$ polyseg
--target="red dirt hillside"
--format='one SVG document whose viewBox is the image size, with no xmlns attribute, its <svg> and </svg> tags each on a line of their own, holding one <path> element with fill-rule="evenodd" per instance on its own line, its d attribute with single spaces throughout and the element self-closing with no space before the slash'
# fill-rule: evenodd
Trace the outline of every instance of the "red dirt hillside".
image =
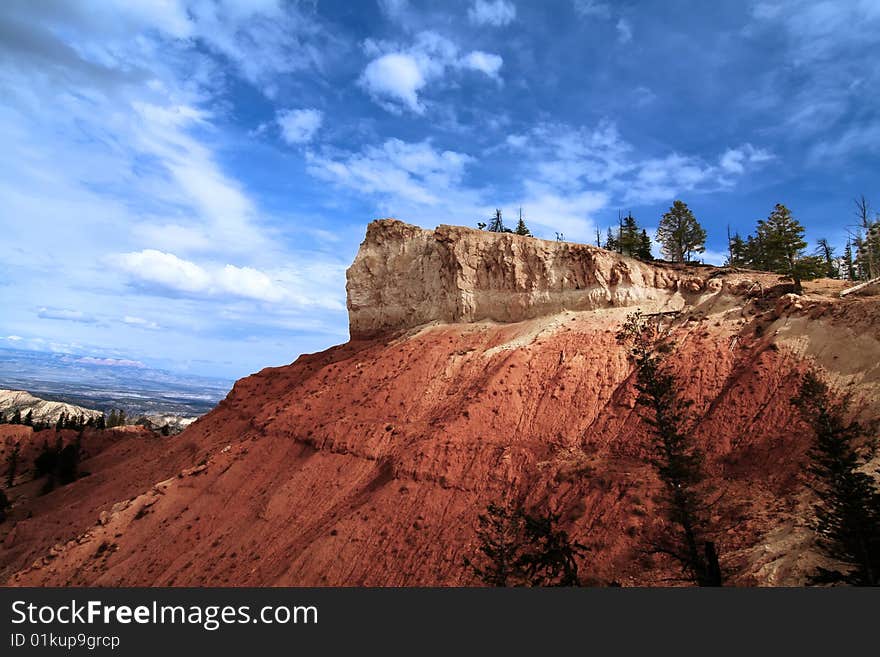
<svg viewBox="0 0 880 657">
<path fill-rule="evenodd" d="M 223 402 L 177 437 L 133 436 L 115 441 L 83 465 L 93 474 L 38 498 L 9 491 L 16 508 L 0 529 L 0 577 L 9 585 L 447 585 L 474 584 L 462 561 L 473 554 L 476 515 L 509 493 L 525 495 L 528 503 L 561 513 L 564 527 L 591 549 L 581 573 L 588 583 L 659 584 L 675 574 L 670 564 L 644 555 L 642 537 L 662 519 L 653 502 L 659 485 L 647 461 L 650 439 L 635 407 L 634 373 L 614 335 L 630 311 L 669 312 L 677 345 L 671 357 L 684 395 L 693 401 L 693 432 L 707 456 L 707 472 L 723 495 L 714 510 L 723 567 L 731 583 L 745 585 L 799 584 L 815 559 L 803 518 L 810 502 L 801 467 L 810 440 L 789 404 L 804 367 L 820 365 L 835 389 L 853 393 L 853 411 L 863 418 L 880 417 L 880 298 L 868 295 L 837 298 L 843 281 L 807 283 L 804 296 L 786 294 L 785 282 L 773 274 L 642 263 L 593 247 L 443 226 L 430 232 L 391 219 L 372 223 L 347 278 L 352 341 L 240 380 Z"/>
</svg>

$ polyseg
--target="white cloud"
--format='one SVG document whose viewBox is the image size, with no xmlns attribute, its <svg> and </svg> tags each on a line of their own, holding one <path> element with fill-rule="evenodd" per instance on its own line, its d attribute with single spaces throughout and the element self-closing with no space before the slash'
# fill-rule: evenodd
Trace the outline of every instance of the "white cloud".
<svg viewBox="0 0 880 657">
<path fill-rule="evenodd" d="M 364 45 L 365 52 L 373 58 L 367 65 L 359 80 L 360 84 L 380 106 L 393 113 L 406 109 L 418 114 L 423 114 L 427 107 L 420 96 L 429 83 L 441 80 L 451 71 L 466 69 L 482 72 L 488 77 L 498 80 L 498 73 L 503 62 L 500 56 L 482 51 L 473 51 L 461 56 L 458 48 L 452 41 L 432 31 L 422 31 L 415 35 L 413 43 L 408 46 L 381 41 L 367 40 Z"/>
<path fill-rule="evenodd" d="M 565 193 L 557 190 L 550 186 L 532 181 L 525 181 L 526 192 L 523 198 L 513 203 L 513 207 L 522 207 L 526 215 L 525 219 L 530 227 L 537 226 L 544 227 L 544 235 L 551 235 L 556 232 L 563 233 L 568 240 L 589 241 L 593 239 L 596 213 L 607 206 L 610 199 L 605 191 L 584 191 Z"/>
<path fill-rule="evenodd" d="M 361 83 L 369 92 L 373 98 L 388 108 L 395 108 L 395 105 L 382 102 L 388 99 L 400 102 L 418 115 L 424 112 L 424 108 L 418 97 L 418 92 L 426 85 L 426 79 L 418 62 L 413 56 L 401 53 L 390 53 L 379 57 L 368 64 L 361 78 Z"/>
<path fill-rule="evenodd" d="M 97 320 L 93 317 L 79 310 L 75 310 L 62 308 L 54 308 L 40 307 L 37 312 L 37 316 L 42 319 L 48 319 L 77 322 L 82 323 L 95 323 Z"/>
<path fill-rule="evenodd" d="M 276 113 L 276 120 L 280 128 L 282 137 L 288 144 L 301 144 L 311 141 L 323 123 L 323 112 L 316 109 L 298 109 L 294 110 L 281 110 Z"/>
<path fill-rule="evenodd" d="M 618 42 L 622 44 L 629 43 L 633 37 L 632 27 L 629 21 L 621 17 L 616 24 L 616 28 L 618 36 Z"/>
<path fill-rule="evenodd" d="M 850 126 L 837 135 L 827 137 L 815 143 L 809 150 L 807 160 L 812 166 L 830 163 L 836 164 L 851 158 L 857 154 L 880 152 L 880 121 L 868 121 L 863 123 Z"/>
<path fill-rule="evenodd" d="M 497 27 L 503 26 L 512 22 L 516 17 L 516 8 L 512 3 L 505 0 L 475 0 L 468 11 L 468 17 L 471 22 L 476 25 L 489 25 Z"/>
<path fill-rule="evenodd" d="M 141 251 L 121 254 L 112 259 L 119 269 L 131 275 L 140 281 L 149 283 L 173 290 L 192 293 L 207 292 L 212 286 L 212 277 L 206 270 L 192 262 L 180 258 L 173 254 L 151 249 L 146 249 Z"/>
<path fill-rule="evenodd" d="M 573 5 L 575 10 L 580 16 L 585 17 L 606 19 L 610 17 L 611 13 L 610 6 L 605 2 L 597 0 L 574 0 Z"/>
<path fill-rule="evenodd" d="M 592 128 L 542 123 L 525 133 L 508 135 L 502 145 L 518 153 L 514 160 L 521 164 L 515 175 L 521 182 L 521 189 L 498 197 L 497 192 L 466 186 L 465 169 L 475 158 L 463 152 L 438 150 L 428 141 L 412 143 L 390 138 L 380 146 L 367 146 L 355 153 L 308 152 L 308 171 L 316 177 L 376 199 L 383 216 L 394 216 L 428 226 L 435 218 L 444 223 L 460 222 L 471 225 L 479 218 L 488 217 L 493 207 L 523 208 L 530 226 L 537 226 L 536 234 L 551 238 L 557 230 L 570 239 L 594 241 L 595 216 L 613 203 L 637 205 L 668 201 L 684 192 L 722 190 L 734 185 L 735 179 L 752 171 L 774 157 L 769 152 L 749 144 L 727 149 L 714 161 L 673 152 L 662 156 L 645 156 L 622 137 L 613 121 L 604 121 Z"/>
<path fill-rule="evenodd" d="M 639 154 L 634 146 L 622 138 L 614 122 L 602 121 L 594 129 L 576 128 L 559 124 L 538 124 L 528 134 L 508 136 L 506 144 L 511 148 L 525 152 L 527 165 L 526 179 L 556 190 L 563 196 L 570 196 L 592 187 L 625 204 L 645 204 L 668 200 L 684 191 L 725 189 L 733 185 L 733 176 L 741 176 L 773 158 L 768 151 L 746 144 L 725 151 L 714 164 L 696 156 L 674 153 L 652 157 Z"/>
<path fill-rule="evenodd" d="M 631 93 L 632 93 L 633 101 L 636 106 L 641 107 L 647 106 L 656 100 L 657 96 L 650 88 L 641 85 L 634 88 Z"/>
<path fill-rule="evenodd" d="M 463 66 L 485 73 L 489 77 L 497 77 L 499 71 L 504 61 L 501 56 L 480 51 L 474 51 L 466 55 L 462 60 Z"/>
<path fill-rule="evenodd" d="M 705 262 L 705 263 L 717 266 L 723 266 L 727 258 L 729 253 L 707 249 L 696 257 L 697 257 Z"/>
<path fill-rule="evenodd" d="M 263 272 L 250 267 L 239 267 L 228 264 L 216 274 L 216 282 L 220 289 L 237 296 L 269 302 L 279 302 L 287 296 L 286 291 Z"/>
<path fill-rule="evenodd" d="M 5 339 L 9 341 L 16 342 L 21 341 L 24 339 L 20 336 L 16 335 L 10 335 L 5 337 Z"/>
<path fill-rule="evenodd" d="M 161 327 L 156 322 L 133 316 L 124 316 L 122 320 L 123 323 L 136 327 L 148 330 L 159 330 Z"/>
<path fill-rule="evenodd" d="M 143 362 L 129 359 L 101 358 L 87 356 L 85 357 L 77 358 L 75 362 L 83 364 L 111 367 L 124 367 L 145 368 L 146 366 Z M 58 350 L 62 351 L 66 350 Z"/>
<path fill-rule="evenodd" d="M 408 143 L 398 139 L 389 139 L 381 147 L 369 146 L 360 153 L 335 158 L 309 153 L 309 172 L 318 177 L 366 194 L 378 194 L 422 205 L 438 205 L 444 198 L 444 194 L 460 182 L 464 168 L 471 159 L 468 155 L 452 151 L 438 151 L 431 146 L 430 142 Z"/>
<path fill-rule="evenodd" d="M 397 21 L 402 19 L 410 9 L 409 0 L 378 0 L 378 2 L 380 9 L 389 19 Z"/>
<path fill-rule="evenodd" d="M 731 174 L 740 174 L 744 173 L 747 165 L 752 164 L 765 162 L 771 160 L 774 156 L 764 149 L 756 148 L 748 142 L 740 147 L 727 149 L 722 155 L 719 161 L 720 168 Z"/>
<path fill-rule="evenodd" d="M 393 216 L 425 225 L 441 223 L 461 223 L 472 225 L 480 218 L 486 218 L 499 200 L 493 198 L 491 191 L 468 187 L 465 183 L 465 169 L 474 159 L 465 153 L 437 150 L 429 141 L 410 143 L 392 138 L 380 146 L 367 146 L 360 152 L 334 156 L 310 154 L 309 171 L 317 177 L 377 199 L 384 216 Z M 564 189 L 545 181 L 527 180 L 521 195 L 504 204 L 509 207 L 523 207 L 527 214 L 529 225 L 550 238 L 555 230 L 565 233 L 570 239 L 584 239 L 591 236 L 593 223 L 592 216 L 609 201 L 606 192 L 580 189 Z"/>
<path fill-rule="evenodd" d="M 742 32 L 758 42 L 773 39 L 786 66 L 770 67 L 753 81 L 754 93 L 745 95 L 741 101 L 745 110 L 760 107 L 773 121 L 770 133 L 787 141 L 797 140 L 807 154 L 806 161 L 808 165 L 837 167 L 839 159 L 874 154 L 880 147 L 880 127 L 875 113 L 865 111 L 865 101 L 880 84 L 880 70 L 871 58 L 875 53 L 880 21 L 880 3 L 873 0 L 855 0 L 848 2 L 818 2 L 811 0 L 775 0 L 753 4 L 751 21 Z"/>
<path fill-rule="evenodd" d="M 162 292 L 168 292 L 196 298 L 227 300 L 240 299 L 277 304 L 279 309 L 288 308 L 315 307 L 337 310 L 342 307 L 339 299 L 330 293 L 344 268 L 317 258 L 305 266 L 291 266 L 268 272 L 247 266 L 207 264 L 203 266 L 172 254 L 151 249 L 109 256 L 108 261 L 119 270 L 126 273 L 135 284 Z M 126 323 L 138 325 L 137 318 L 125 318 Z"/>
</svg>

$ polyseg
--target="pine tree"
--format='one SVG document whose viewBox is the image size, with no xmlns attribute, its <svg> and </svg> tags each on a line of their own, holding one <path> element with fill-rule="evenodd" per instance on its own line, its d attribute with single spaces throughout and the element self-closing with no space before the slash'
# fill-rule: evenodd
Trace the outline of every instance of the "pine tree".
<svg viewBox="0 0 880 657">
<path fill-rule="evenodd" d="M 29 410 L 24 419 L 23 424 L 29 426 L 33 426 L 33 409 Z"/>
<path fill-rule="evenodd" d="M 734 267 L 745 267 L 749 265 L 746 252 L 746 244 L 738 232 L 729 237 L 729 253 L 727 262 L 727 266 Z"/>
<path fill-rule="evenodd" d="M 855 243 L 857 251 L 856 259 L 861 277 L 866 280 L 879 276 L 880 262 L 880 220 L 872 221 L 870 216 L 872 211 L 870 204 L 863 195 L 854 201 L 856 208 L 856 215 L 858 219 L 859 231 Z"/>
<path fill-rule="evenodd" d="M 82 433 L 80 432 L 74 442 L 70 443 L 62 448 L 58 453 L 57 466 L 57 474 L 58 480 L 61 485 L 65 485 L 75 481 L 78 475 L 78 468 L 80 457 Z"/>
<path fill-rule="evenodd" d="M 11 503 L 3 490 L 0 490 L 0 523 L 5 522 L 7 515 L 6 510 L 11 507 Z"/>
<path fill-rule="evenodd" d="M 706 232 L 699 223 L 692 212 L 683 201 L 676 200 L 667 212 L 662 217 L 657 232 L 657 240 L 661 245 L 661 249 L 665 256 L 673 262 L 689 262 L 693 253 L 701 253 L 705 251 Z"/>
<path fill-rule="evenodd" d="M 857 445 L 868 433 L 857 422 L 845 423 L 849 398 L 833 399 L 826 384 L 812 370 L 803 377 L 798 396 L 792 400 L 813 433 L 814 442 L 810 452 L 809 471 L 817 481 L 814 487 L 818 501 L 814 507 L 815 519 L 813 526 L 820 548 L 826 556 L 841 564 L 840 569 L 819 568 L 811 577 L 812 583 L 842 583 L 860 586 L 880 586 L 880 495 L 874 478 L 861 470 L 871 455 L 860 454 Z"/>
<path fill-rule="evenodd" d="M 531 236 L 531 232 L 527 227 L 524 221 L 522 214 L 522 210 L 520 207 L 519 219 L 516 227 L 514 231 L 515 234 L 523 236 Z"/>
<path fill-rule="evenodd" d="M 824 275 L 828 278 L 837 278 L 839 273 L 834 256 L 834 247 L 829 244 L 826 238 L 820 238 L 817 242 L 816 254 L 821 257 L 825 264 L 825 270 Z"/>
<path fill-rule="evenodd" d="M 614 251 L 619 252 L 619 244 L 618 240 L 614 236 L 610 226 L 607 231 L 607 235 L 605 244 L 604 248 L 610 251 Z"/>
<path fill-rule="evenodd" d="M 502 213 L 500 209 L 496 209 L 495 215 L 488 226 L 488 230 L 491 232 L 501 233 L 502 232 L 506 232 L 503 222 L 502 217 Z"/>
<path fill-rule="evenodd" d="M 702 454 L 687 434 L 682 431 L 689 403 L 678 396 L 676 380 L 665 365 L 663 355 L 670 346 L 658 322 L 651 322 L 638 311 L 629 316 L 617 336 L 618 342 L 629 347 L 631 360 L 635 366 L 637 377 L 638 403 L 648 411 L 643 418 L 650 427 L 654 440 L 654 455 L 650 461 L 665 487 L 668 518 L 674 530 L 659 538 L 654 550 L 670 556 L 679 562 L 690 579 L 699 586 L 722 586 L 722 576 L 715 544 L 707 538 L 708 522 L 705 516 L 705 505 L 701 499 L 702 469 Z"/>
<path fill-rule="evenodd" d="M 855 280 L 855 276 L 852 246 L 851 241 L 848 239 L 844 248 L 843 263 L 844 272 L 842 272 L 845 279 L 851 281 Z"/>
<path fill-rule="evenodd" d="M 110 413 L 109 418 L 107 422 L 107 428 L 112 428 L 118 425 L 118 415 L 116 410 L 112 409 Z"/>
<path fill-rule="evenodd" d="M 15 409 L 15 410 L 10 421 L 11 424 L 22 424 L 22 418 L 20 409 Z"/>
<path fill-rule="evenodd" d="M 479 542 L 477 563 L 466 558 L 464 563 L 482 582 L 490 586 L 506 587 L 511 586 L 579 586 L 577 560 L 583 557 L 586 547 L 572 541 L 566 532 L 557 528 L 559 517 L 554 514 L 534 514 L 526 512 L 521 506 L 489 504 L 485 514 L 479 515 L 477 534 Z"/>
<path fill-rule="evenodd" d="M 7 470 L 6 473 L 6 487 L 9 488 L 13 487 L 14 480 L 17 474 L 17 470 L 20 452 L 20 442 L 16 442 L 10 446 L 8 444 L 8 451 L 6 459 Z"/>
<path fill-rule="evenodd" d="M 625 255 L 635 257 L 640 250 L 642 243 L 640 232 L 636 220 L 629 212 L 621 221 L 619 235 L 618 239 L 620 252 Z"/>
<path fill-rule="evenodd" d="M 790 277 L 794 281 L 795 292 L 800 293 L 802 290 L 801 281 L 822 276 L 825 265 L 822 260 L 814 256 L 805 256 L 803 252 L 807 245 L 804 239 L 804 228 L 792 215 L 790 210 L 782 204 L 777 204 L 768 218 L 758 222 L 757 235 L 762 245 L 765 269 Z"/>
<path fill-rule="evenodd" d="M 744 264 L 750 268 L 765 271 L 769 271 L 770 267 L 763 238 L 760 234 L 747 236 L 744 246 Z"/>
<path fill-rule="evenodd" d="M 55 450 L 49 447 L 48 441 L 45 438 L 40 452 L 36 458 L 34 464 L 35 478 L 52 473 L 55 468 L 57 460 L 57 455 Z"/>
<path fill-rule="evenodd" d="M 640 237 L 640 241 L 637 253 L 635 254 L 637 258 L 644 260 L 653 260 L 653 257 L 651 249 L 651 241 L 645 229 L 642 229 Z"/>
</svg>

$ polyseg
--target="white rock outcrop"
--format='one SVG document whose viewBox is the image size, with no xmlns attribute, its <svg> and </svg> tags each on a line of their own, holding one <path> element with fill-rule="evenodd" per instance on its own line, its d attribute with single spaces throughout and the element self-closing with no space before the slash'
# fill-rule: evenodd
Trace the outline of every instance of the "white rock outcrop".
<svg viewBox="0 0 880 657">
<path fill-rule="evenodd" d="M 102 415 L 100 411 L 62 402 L 45 400 L 34 396 L 25 391 L 0 389 L 0 412 L 4 412 L 8 419 L 16 410 L 20 411 L 23 418 L 31 411 L 33 421 L 55 423 L 61 414 L 65 413 L 69 416 L 75 417 L 96 418 Z"/>
<path fill-rule="evenodd" d="M 430 322 L 473 322 L 483 320 L 514 322 L 561 312 L 634 305 L 678 308 L 708 292 L 718 292 L 722 286 L 721 280 L 710 280 L 711 269 L 647 263 L 589 245 L 553 241 L 446 225 L 429 231 L 391 218 L 371 222 L 356 258 L 347 272 L 347 301 L 352 339 L 423 325 Z"/>
</svg>

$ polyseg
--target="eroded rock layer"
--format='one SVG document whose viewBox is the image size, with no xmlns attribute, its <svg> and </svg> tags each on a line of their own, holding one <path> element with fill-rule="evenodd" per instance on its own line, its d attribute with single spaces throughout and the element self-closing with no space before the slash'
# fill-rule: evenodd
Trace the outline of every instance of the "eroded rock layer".
<svg viewBox="0 0 880 657">
<path fill-rule="evenodd" d="M 713 271 L 649 264 L 589 245 L 552 241 L 445 225 L 431 231 L 390 219 L 371 222 L 355 261 L 346 273 L 351 337 L 362 337 L 419 326 L 431 322 L 464 323 L 482 320 L 515 322 L 560 312 L 623 306 L 646 305 L 679 308 L 708 291 L 719 292 L 723 282 L 710 277 Z"/>
</svg>

